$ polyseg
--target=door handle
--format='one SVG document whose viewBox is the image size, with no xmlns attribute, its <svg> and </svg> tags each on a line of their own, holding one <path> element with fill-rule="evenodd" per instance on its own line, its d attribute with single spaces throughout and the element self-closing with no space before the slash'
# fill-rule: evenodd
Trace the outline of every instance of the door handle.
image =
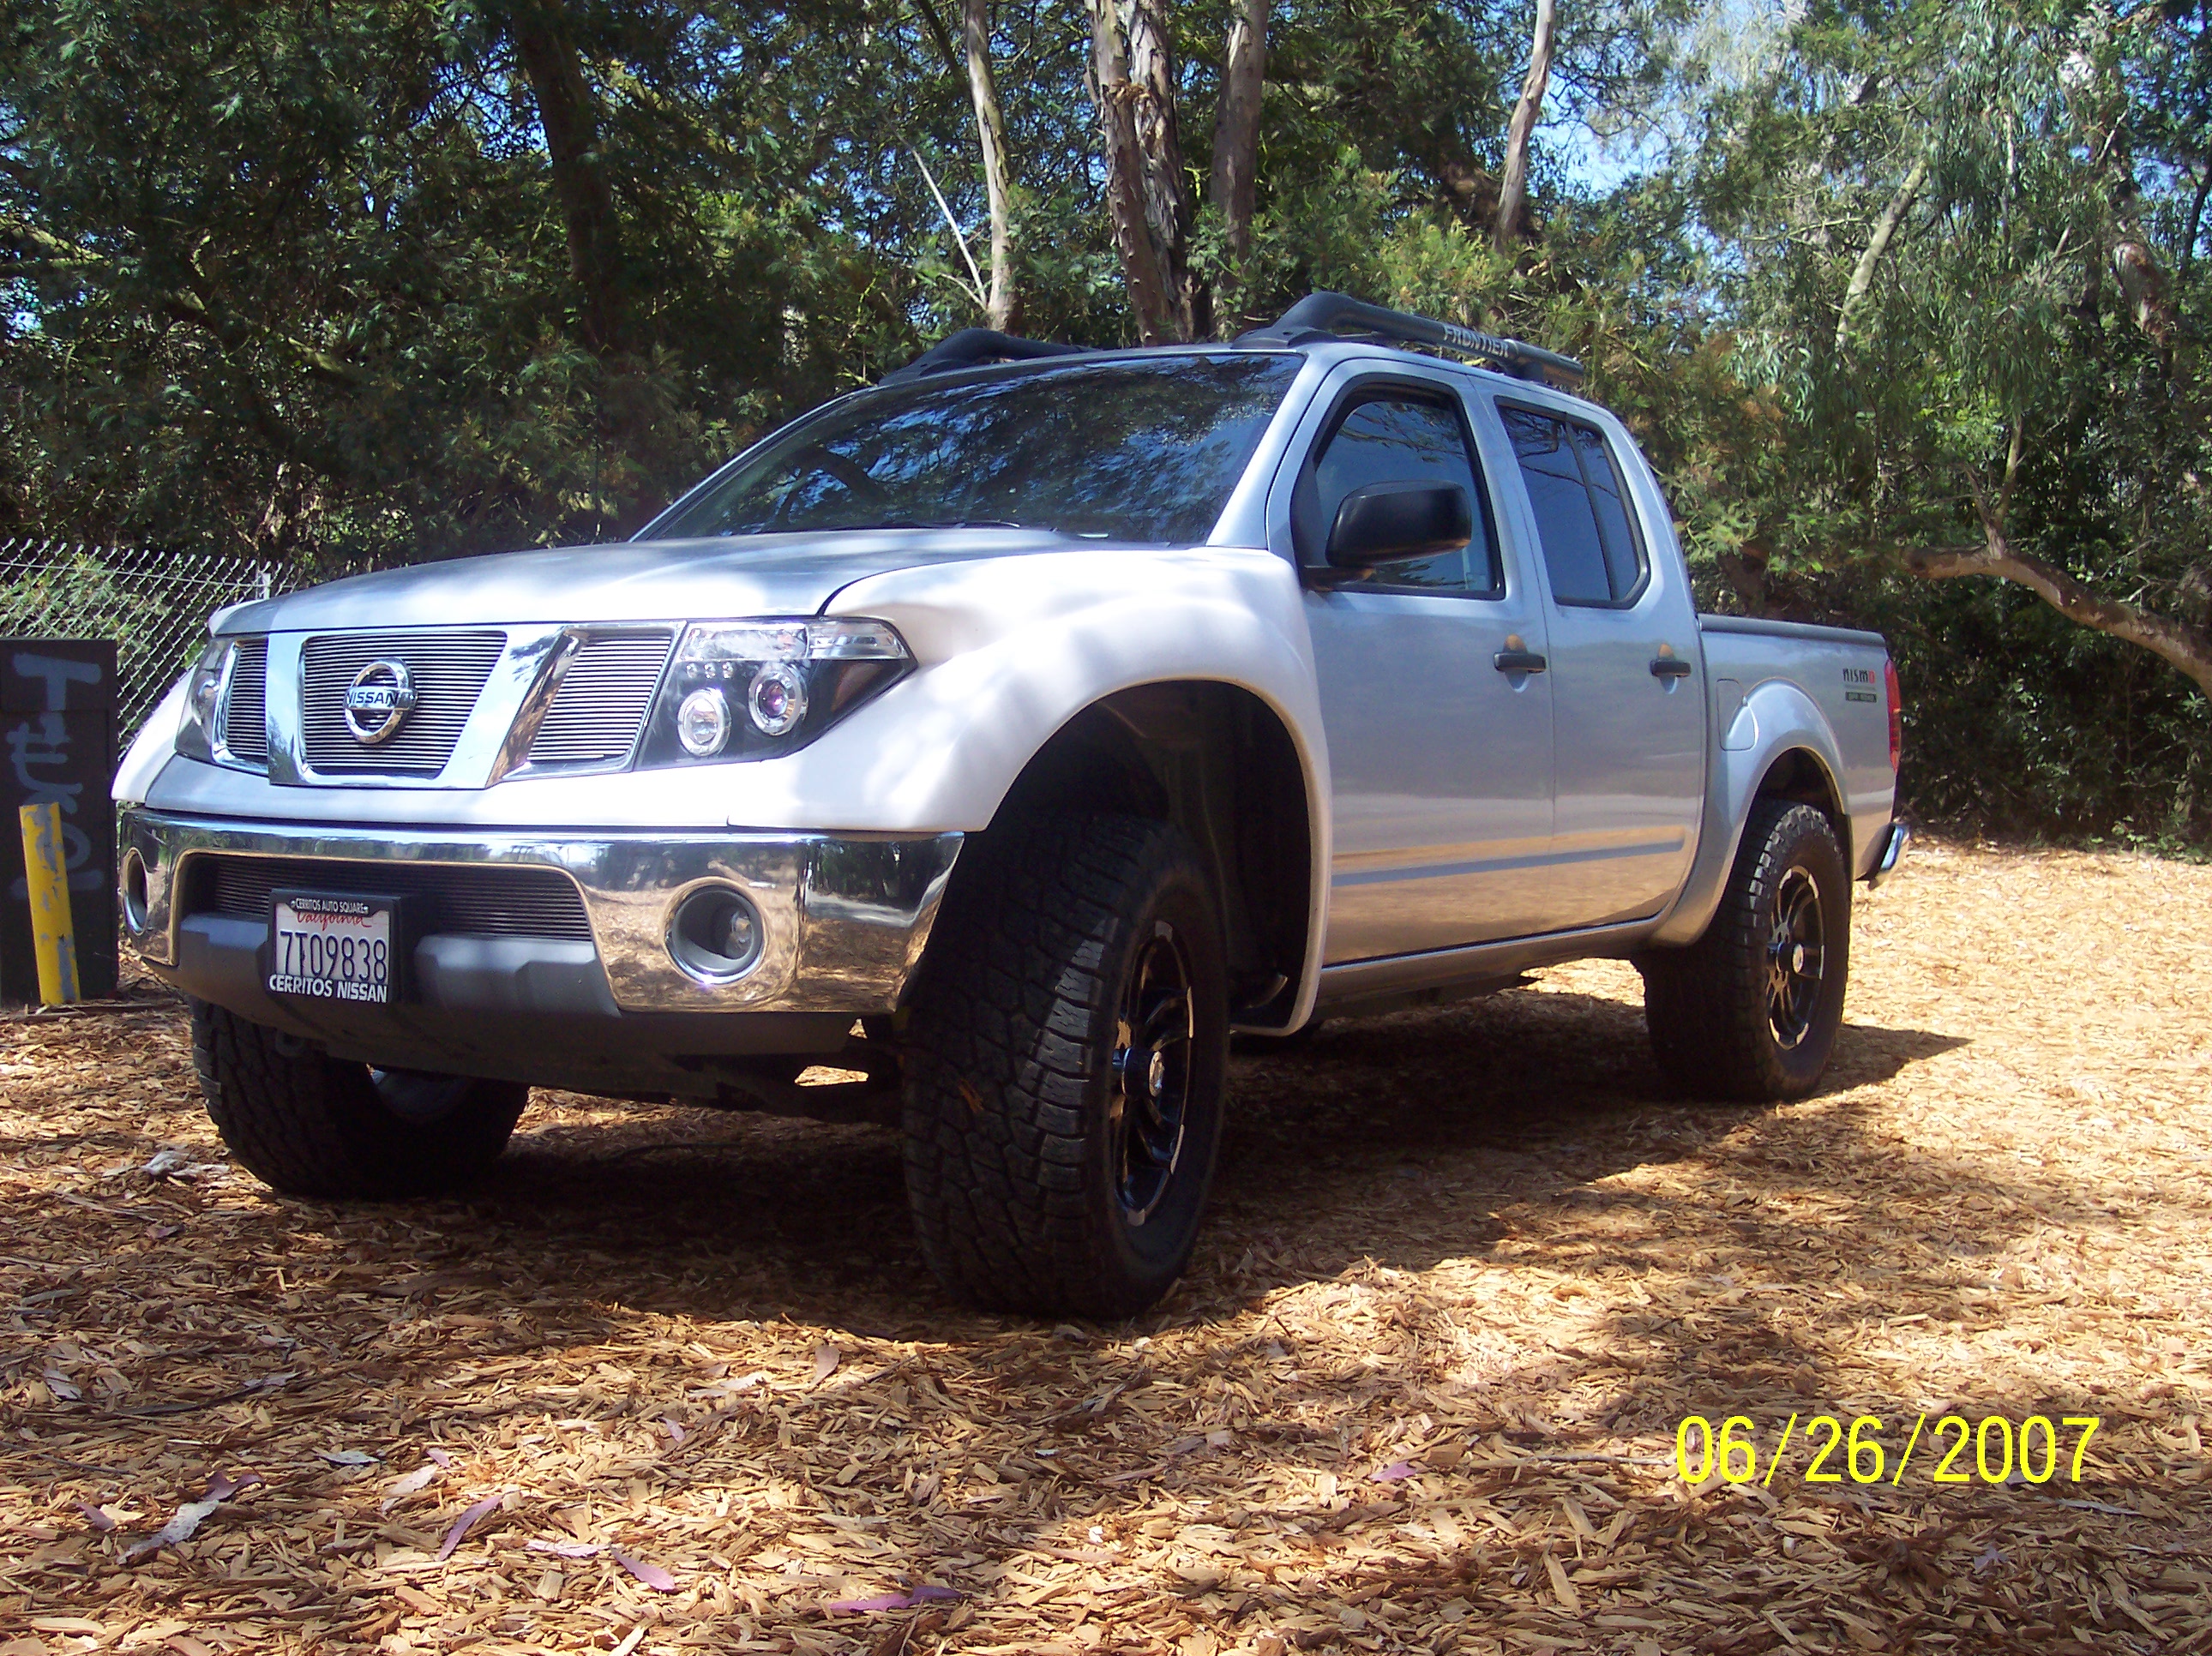
<svg viewBox="0 0 2212 1656">
<path fill-rule="evenodd" d="M 1689 676 L 1693 671 L 1692 664 L 1686 659 L 1672 656 L 1661 656 L 1653 658 L 1650 664 L 1650 670 L 1654 676 L 1662 679 L 1680 678 Z"/>
<path fill-rule="evenodd" d="M 1496 652 L 1493 657 L 1494 667 L 1502 672 L 1541 673 L 1547 670 L 1547 663 L 1545 655 L 1524 650 L 1506 649 Z"/>
</svg>

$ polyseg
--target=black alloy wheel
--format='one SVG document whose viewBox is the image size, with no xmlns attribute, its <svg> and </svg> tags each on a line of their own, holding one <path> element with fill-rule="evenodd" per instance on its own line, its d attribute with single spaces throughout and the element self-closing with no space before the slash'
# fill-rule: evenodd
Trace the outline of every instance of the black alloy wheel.
<svg viewBox="0 0 2212 1656">
<path fill-rule="evenodd" d="M 1188 1108 L 1194 1025 L 1189 961 L 1172 925 L 1157 922 L 1155 936 L 1142 945 L 1124 988 L 1112 1065 L 1116 1083 L 1109 1104 L 1110 1161 L 1115 1171 L 1116 1193 L 1126 1223 L 1141 1227 L 1153 1213 L 1170 1186 L 1182 1152 Z"/>
<path fill-rule="evenodd" d="M 1768 1021 L 1778 1046 L 1785 1052 L 1796 1049 L 1811 1032 L 1821 1004 L 1825 962 L 1823 913 L 1818 885 L 1805 868 L 1794 866 L 1787 870 L 1775 894 L 1771 931 L 1768 944 Z"/>
<path fill-rule="evenodd" d="M 1816 1087 L 1830 1060 L 1841 1024 L 1849 963 L 1850 883 L 1841 840 L 1830 816 L 1813 804 L 1769 797 L 1754 801 L 1719 906 L 1704 936 L 1687 948 L 1654 949 L 1636 958 L 1644 980 L 1646 1019 L 1654 1055 L 1675 1089 L 1690 1097 L 1777 1101 L 1802 1096 Z"/>
</svg>

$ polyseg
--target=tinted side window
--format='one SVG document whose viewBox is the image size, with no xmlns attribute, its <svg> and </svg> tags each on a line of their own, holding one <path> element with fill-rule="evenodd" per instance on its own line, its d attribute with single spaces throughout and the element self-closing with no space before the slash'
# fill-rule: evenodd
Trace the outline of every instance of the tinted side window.
<svg viewBox="0 0 2212 1656">
<path fill-rule="evenodd" d="M 1631 598 L 1643 579 L 1645 561 L 1620 476 L 1601 433 L 1593 427 L 1501 403 L 1499 411 L 1513 444 L 1534 513 L 1553 597 L 1560 604 L 1611 604 Z"/>
<path fill-rule="evenodd" d="M 1293 503 L 1293 531 L 1302 562 L 1319 563 L 1342 502 L 1354 489 L 1370 483 L 1409 482 L 1455 486 L 1466 491 L 1476 526 L 1473 541 L 1464 549 L 1380 565 L 1359 584 L 1488 592 L 1498 586 L 1498 558 L 1488 500 L 1477 476 L 1460 416 L 1451 405 L 1389 391 L 1364 398 L 1342 415 L 1314 461 L 1304 470 Z"/>
</svg>

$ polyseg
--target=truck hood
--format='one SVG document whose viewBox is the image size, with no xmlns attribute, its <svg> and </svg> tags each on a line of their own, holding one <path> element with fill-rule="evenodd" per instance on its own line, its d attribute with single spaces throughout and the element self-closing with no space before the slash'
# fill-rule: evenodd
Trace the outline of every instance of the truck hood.
<svg viewBox="0 0 2212 1656">
<path fill-rule="evenodd" d="M 1097 551 L 1104 543 L 1031 531 L 968 530 L 859 531 L 599 544 L 478 556 L 376 572 L 234 607 L 215 618 L 220 634 L 415 627 L 711 619 L 814 614 L 841 588 L 858 579 L 911 567 L 1055 550 Z"/>
</svg>

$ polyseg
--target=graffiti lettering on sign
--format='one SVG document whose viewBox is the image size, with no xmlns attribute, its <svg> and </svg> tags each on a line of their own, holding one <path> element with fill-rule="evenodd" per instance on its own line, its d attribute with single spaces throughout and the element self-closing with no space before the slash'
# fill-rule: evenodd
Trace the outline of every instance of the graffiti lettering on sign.
<svg viewBox="0 0 2212 1656">
<path fill-rule="evenodd" d="M 45 707 L 10 724 L 4 733 L 7 758 L 22 804 L 57 804 L 64 814 L 62 830 L 71 889 L 98 890 L 107 882 L 106 870 L 90 865 L 94 848 L 91 838 L 72 818 L 79 815 L 83 781 L 62 779 L 71 766 L 70 731 L 64 716 L 69 708 L 69 687 L 73 683 L 98 687 L 104 675 L 95 664 L 19 651 L 11 653 L 9 664 L 15 676 L 43 683 Z M 27 896 L 27 882 L 19 876 L 10 895 L 20 899 Z"/>
</svg>

